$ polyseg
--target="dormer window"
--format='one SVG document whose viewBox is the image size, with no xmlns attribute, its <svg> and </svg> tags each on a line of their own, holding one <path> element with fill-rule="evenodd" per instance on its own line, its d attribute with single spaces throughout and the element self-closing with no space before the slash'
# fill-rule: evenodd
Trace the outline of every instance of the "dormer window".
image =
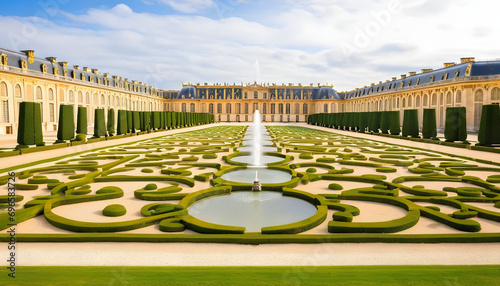
<svg viewBox="0 0 500 286">
<path fill-rule="evenodd" d="M 420 78 L 418 78 L 416 82 L 416 85 L 419 85 L 420 81 Z"/>
<path fill-rule="evenodd" d="M 436 76 L 432 75 L 431 74 L 429 82 L 434 82 L 434 77 Z"/>
<path fill-rule="evenodd" d="M 6 66 L 7 64 L 8 56 L 5 54 L 1 54 L 0 57 L 0 64 Z"/>
<path fill-rule="evenodd" d="M 58 75 L 59 74 L 59 70 L 56 66 L 53 70 L 54 75 Z"/>
<path fill-rule="evenodd" d="M 447 80 L 448 78 L 448 73 L 444 73 L 442 76 L 442 80 Z"/>
<path fill-rule="evenodd" d="M 45 64 L 42 64 L 41 67 L 42 74 L 43 72 L 44 74 L 47 72 L 47 68 Z"/>
<path fill-rule="evenodd" d="M 81 73 L 81 78 L 79 78 L 83 81 L 85 81 L 85 77 L 84 73 Z"/>
<path fill-rule="evenodd" d="M 454 74 L 454 76 L 455 78 L 460 76 L 460 71 L 458 70 L 456 70 Z"/>
</svg>

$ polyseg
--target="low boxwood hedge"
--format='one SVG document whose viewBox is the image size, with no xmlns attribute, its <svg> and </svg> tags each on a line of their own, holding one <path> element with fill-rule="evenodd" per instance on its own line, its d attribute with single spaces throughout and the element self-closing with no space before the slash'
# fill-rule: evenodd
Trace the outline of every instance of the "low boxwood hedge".
<svg viewBox="0 0 500 286">
<path fill-rule="evenodd" d="M 114 217 L 122 216 L 126 214 L 126 209 L 123 205 L 119 204 L 112 204 L 107 206 L 102 210 L 102 214 L 105 216 Z"/>
</svg>

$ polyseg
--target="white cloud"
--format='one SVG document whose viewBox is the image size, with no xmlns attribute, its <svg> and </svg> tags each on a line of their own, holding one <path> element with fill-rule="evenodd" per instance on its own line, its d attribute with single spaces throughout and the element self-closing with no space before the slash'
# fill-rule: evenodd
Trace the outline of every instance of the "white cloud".
<svg viewBox="0 0 500 286">
<path fill-rule="evenodd" d="M 209 7 L 213 7 L 215 3 L 211 0 L 158 0 L 158 1 L 167 5 L 178 11 L 186 13 L 193 13 L 201 11 Z"/>
<path fill-rule="evenodd" d="M 0 24 L 7 32 L 0 40 L 0 45 L 15 49 L 35 49 L 37 56 L 56 56 L 73 64 L 97 68 L 101 71 L 145 82 L 166 89 L 179 89 L 182 82 L 254 82 L 256 73 L 255 62 L 259 63 L 259 75 L 264 83 L 334 83 L 338 90 L 349 90 L 423 68 L 439 68 L 443 62 L 456 61 L 463 56 L 474 56 L 485 59 L 498 58 L 499 35 L 500 29 L 496 23 L 495 1 L 484 1 L 482 6 L 463 0 L 451 2 L 445 7 L 422 0 L 411 6 L 402 3 L 397 13 L 388 12 L 390 0 L 371 1 L 367 0 L 356 1 L 356 5 L 347 0 L 288 0 L 288 9 L 265 10 L 265 20 L 254 16 L 251 21 L 237 16 L 215 19 L 196 15 L 160 15 L 135 12 L 123 3 L 110 9 L 90 9 L 86 14 L 78 15 L 62 12 L 65 18 L 39 25 L 32 25 L 33 18 L 0 17 Z M 434 9 L 432 13 L 417 15 L 426 8 Z M 350 55 L 345 53 L 345 47 L 352 48 Z"/>
</svg>

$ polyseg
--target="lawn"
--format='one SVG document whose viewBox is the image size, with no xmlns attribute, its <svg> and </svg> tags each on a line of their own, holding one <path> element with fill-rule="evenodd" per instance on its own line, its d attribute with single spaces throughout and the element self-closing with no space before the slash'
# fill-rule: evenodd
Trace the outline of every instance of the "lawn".
<svg viewBox="0 0 500 286">
<path fill-rule="evenodd" d="M 478 266 L 358 266 L 324 267 L 305 266 L 267 267 L 94 267 L 17 267 L 16 272 L 16 278 L 9 278 L 4 270 L 0 282 L 12 285 L 328 285 L 448 285 L 452 286 L 465 285 L 500 285 L 500 266 L 496 265 Z"/>
</svg>

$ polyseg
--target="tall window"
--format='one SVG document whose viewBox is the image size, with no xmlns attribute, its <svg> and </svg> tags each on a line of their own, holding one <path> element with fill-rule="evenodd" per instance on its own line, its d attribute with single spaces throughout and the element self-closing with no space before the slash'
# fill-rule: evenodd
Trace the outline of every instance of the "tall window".
<svg viewBox="0 0 500 286">
<path fill-rule="evenodd" d="M 228 103 L 226 105 L 226 112 L 227 114 L 231 114 L 231 105 L 232 104 Z"/>
<path fill-rule="evenodd" d="M 484 97 L 483 96 L 483 91 L 479 89 L 479 90 L 476 91 L 474 95 L 474 125 L 477 127 L 479 127 L 481 118 L 482 109 Z"/>
<path fill-rule="evenodd" d="M 74 93 L 71 89 L 69 92 L 69 102 L 74 102 Z"/>
<path fill-rule="evenodd" d="M 187 111 L 186 108 L 187 110 L 186 103 L 182 103 L 182 107 L 181 108 L 182 112 L 187 112 Z"/>
<path fill-rule="evenodd" d="M 271 103 L 270 107 L 271 105 L 271 111 L 270 112 L 271 114 L 275 114 L 276 113 L 275 110 L 275 103 Z"/>
<path fill-rule="evenodd" d="M 192 103 L 190 105 L 190 112 L 195 112 L 195 105 L 196 104 Z"/>
<path fill-rule="evenodd" d="M 278 106 L 279 112 L 279 114 L 283 114 L 284 108 L 283 110 L 283 105 L 281 102 Z"/>
<path fill-rule="evenodd" d="M 0 96 L 3 97 L 8 97 L 8 92 L 6 83 L 2 82 L 0 86 Z"/>
<path fill-rule="evenodd" d="M 36 92 L 36 99 L 38 100 L 42 100 L 43 98 L 42 91 L 41 87 L 37 87 Z"/>
<path fill-rule="evenodd" d="M 48 121 L 52 122 L 55 122 L 55 108 L 54 103 L 49 103 L 49 112 L 50 120 Z"/>
<path fill-rule="evenodd" d="M 324 104 L 323 112 L 326 113 L 328 113 L 328 104 Z"/>
<path fill-rule="evenodd" d="M 209 106 L 209 113 L 212 113 L 213 115 L 214 111 L 214 107 L 213 103 L 210 103 Z"/>
<path fill-rule="evenodd" d="M 245 103 L 244 108 L 244 113 L 247 114 L 249 113 L 249 108 L 248 103 Z"/>
<path fill-rule="evenodd" d="M 291 107 L 289 103 L 287 103 L 285 107 L 286 114 L 290 114 L 291 112 Z"/>
<path fill-rule="evenodd" d="M 262 114 L 267 114 L 267 103 L 263 103 Z"/>
<path fill-rule="evenodd" d="M 434 92 L 434 94 L 432 94 L 432 106 L 436 106 L 437 104 L 437 96 Z"/>
<path fill-rule="evenodd" d="M 237 114 L 241 114 L 241 103 L 236 103 L 236 108 L 235 113 Z"/>
<path fill-rule="evenodd" d="M 297 114 L 300 114 L 300 105 L 301 104 L 297 103 L 295 105 L 295 112 L 293 113 Z"/>
<path fill-rule="evenodd" d="M 86 104 L 90 104 L 90 95 L 87 91 L 85 98 L 86 96 Z"/>
<path fill-rule="evenodd" d="M 462 100 L 461 101 L 462 96 L 461 92 L 459 89 L 456 93 L 455 101 L 456 101 L 457 106 L 459 106 L 460 105 Z"/>
<path fill-rule="evenodd" d="M 491 100 L 492 104 L 499 104 L 500 100 L 500 88 L 496 87 L 492 89 L 491 94 Z"/>
<path fill-rule="evenodd" d="M 305 102 L 303 105 L 303 114 L 307 115 L 308 113 L 308 106 Z"/>
<path fill-rule="evenodd" d="M 447 106 L 452 106 L 452 95 L 451 91 L 448 91 L 446 95 L 446 102 Z"/>
<path fill-rule="evenodd" d="M 219 103 L 217 105 L 217 113 L 221 114 L 222 112 L 222 105 L 223 104 Z"/>
<path fill-rule="evenodd" d="M 78 91 L 78 103 L 83 103 L 83 95 L 81 91 Z"/>
<path fill-rule="evenodd" d="M 9 123 L 9 117 L 10 119 L 9 112 L 9 104 L 8 100 L 3 100 L 2 103 L 2 110 L 3 116 L 1 118 L 3 119 L 3 123 Z"/>
<path fill-rule="evenodd" d="M 15 90 L 15 96 L 16 98 L 20 98 L 22 97 L 22 93 L 20 85 L 16 85 Z"/>
<path fill-rule="evenodd" d="M 53 89 L 49 89 L 49 94 L 48 92 L 49 100 L 52 100 L 50 101 L 54 100 L 54 94 Z"/>
<path fill-rule="evenodd" d="M 258 99 L 258 92 L 256 91 L 254 91 L 254 99 Z"/>
</svg>

